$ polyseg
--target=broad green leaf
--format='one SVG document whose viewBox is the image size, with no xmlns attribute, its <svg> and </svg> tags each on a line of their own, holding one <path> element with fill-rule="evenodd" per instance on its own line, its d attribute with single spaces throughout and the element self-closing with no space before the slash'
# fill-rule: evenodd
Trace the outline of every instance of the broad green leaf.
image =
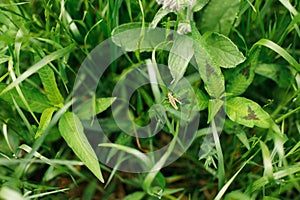
<svg viewBox="0 0 300 200">
<path fill-rule="evenodd" d="M 79 118 L 87 120 L 92 118 L 94 116 L 106 110 L 116 99 L 115 97 L 111 97 L 107 98 L 100 98 L 94 99 L 92 98 L 88 100 L 85 102 L 81 103 L 81 105 L 77 107 L 75 111 L 74 111 Z"/>
<path fill-rule="evenodd" d="M 200 90 L 196 90 L 196 95 L 198 103 L 199 109 L 199 111 L 201 111 L 207 108 L 208 106 L 209 98 L 203 91 L 199 89 Z"/>
<path fill-rule="evenodd" d="M 200 67 L 199 72 L 200 70 L 200 75 L 202 79 L 205 83 L 205 87 L 207 91 L 210 96 L 217 99 L 221 98 L 223 94 L 225 89 L 224 82 L 224 78 L 221 72 L 220 68 L 219 68 L 212 62 L 208 60 L 206 60 L 207 62 L 205 65 L 205 66 Z"/>
<path fill-rule="evenodd" d="M 267 146 L 264 142 L 260 141 L 260 145 L 261 147 L 263 160 L 264 168 L 264 176 L 266 176 L 270 179 L 274 178 L 273 177 L 273 173 L 272 160 L 270 154 L 270 152 Z"/>
<path fill-rule="evenodd" d="M 169 13 L 171 12 L 167 7 L 166 9 L 160 8 L 156 13 L 153 20 L 152 21 L 150 25 L 150 28 L 156 28 L 157 26 L 157 25 L 161 19 Z"/>
<path fill-rule="evenodd" d="M 63 105 L 64 100 L 58 88 L 53 70 L 48 66 L 45 66 L 39 70 L 38 73 L 42 82 L 46 95 L 52 105 L 59 106 L 57 107 L 62 107 Z"/>
<path fill-rule="evenodd" d="M 238 138 L 247 149 L 250 150 L 250 146 L 249 141 L 247 137 L 246 133 L 242 128 L 241 131 L 235 135 L 238 137 Z"/>
<path fill-rule="evenodd" d="M 211 55 L 216 64 L 224 68 L 233 68 L 244 61 L 246 59 L 235 44 L 227 37 L 221 34 L 217 33 L 210 33 L 204 35 L 205 40 L 211 53 Z"/>
<path fill-rule="evenodd" d="M 224 103 L 224 101 L 220 99 L 211 99 L 209 100 L 208 109 L 208 122 L 210 122 L 215 116 L 219 111 L 223 105 Z"/>
<path fill-rule="evenodd" d="M 88 140 L 85 135 L 83 127 L 80 120 L 79 119 L 74 113 L 68 112 L 61 117 L 61 118 L 59 122 L 59 130 L 62 136 L 66 142 L 78 157 L 91 171 L 101 182 L 104 182 L 99 163 L 96 155 Z"/>
<path fill-rule="evenodd" d="M 254 198 L 252 198 L 246 194 L 241 192 L 242 191 L 235 190 L 237 191 L 233 191 L 229 193 L 226 195 L 224 200 L 236 200 L 240 199 L 245 200 L 254 200 Z"/>
<path fill-rule="evenodd" d="M 209 1 L 210 0 L 197 0 L 192 10 L 194 11 L 192 12 L 196 12 L 201 10 Z"/>
<path fill-rule="evenodd" d="M 46 109 L 51 107 L 51 106 L 46 96 L 36 89 L 34 88 L 30 88 L 22 86 L 20 86 L 20 88 L 24 96 L 30 107 L 33 112 L 41 113 Z M 28 111 L 26 106 L 19 95 L 15 87 L 7 92 L 1 95 L 0 96 L 0 98 L 12 105 L 13 105 L 13 98 L 19 106 L 27 111 Z M 8 85 L 3 83 L 0 83 L 0 93 L 6 88 L 8 87 Z"/>
<path fill-rule="evenodd" d="M 234 97 L 232 98 L 227 100 L 226 105 L 226 113 L 231 120 L 238 123 L 251 128 L 255 125 L 256 126 L 263 128 L 268 128 L 272 126 L 273 122 L 271 118 L 267 112 L 262 109 L 259 105 L 251 100 L 248 99 L 243 97 Z"/>
<path fill-rule="evenodd" d="M 147 194 L 145 192 L 139 191 L 137 192 L 135 192 L 126 196 L 125 196 L 123 200 L 134 200 L 132 199 L 136 200 L 140 200 L 144 198 L 143 197 Z"/>
<path fill-rule="evenodd" d="M 231 95 L 237 96 L 240 95 L 245 92 L 254 79 L 255 73 L 255 69 L 257 65 L 259 51 L 260 50 L 256 51 L 251 55 L 249 57 L 246 62 L 243 63 L 236 68 L 231 71 L 228 72 L 229 76 L 226 77 L 227 82 L 226 87 L 226 92 Z"/>
<path fill-rule="evenodd" d="M 52 118 L 53 113 L 58 109 L 53 107 L 52 108 L 48 108 L 44 110 L 42 114 L 40 119 L 40 123 L 37 131 L 35 135 L 35 138 L 38 138 L 45 130 L 49 124 Z"/>
<path fill-rule="evenodd" d="M 199 72 L 202 79 L 205 84 L 205 88 L 210 96 L 218 99 L 221 98 L 225 90 L 225 83 L 223 75 L 220 68 L 215 64 L 210 54 L 209 54 L 207 45 L 205 41 L 202 36 L 201 36 L 194 23 L 192 25 L 192 36 L 194 40 L 193 49 L 194 47 L 194 54 L 198 67 Z"/>
<path fill-rule="evenodd" d="M 110 97 L 106 98 L 100 98 L 96 99 L 96 114 L 98 114 L 106 110 L 116 99 L 116 97 Z"/>
<path fill-rule="evenodd" d="M 264 76 L 272 80 L 277 83 L 280 87 L 288 87 L 292 81 L 291 78 L 293 76 L 290 70 L 286 66 L 274 64 L 260 64 L 256 66 L 255 72 L 258 74 L 262 76 Z"/>
<path fill-rule="evenodd" d="M 200 26 L 201 32 L 205 32 L 209 31 L 213 32 L 217 32 L 221 33 L 225 35 L 228 35 L 234 22 L 234 21 L 239 10 L 240 0 L 210 0 L 208 4 L 203 11 L 203 15 L 202 16 L 199 24 Z"/>
<path fill-rule="evenodd" d="M 170 51 L 168 61 L 168 66 L 170 70 L 170 72 L 173 78 L 172 82 L 176 84 L 183 76 L 185 72 L 190 60 L 192 57 L 194 53 L 193 46 L 193 40 L 189 37 L 182 35 L 178 35 L 174 41 L 173 45 Z"/>
<path fill-rule="evenodd" d="M 165 34 L 164 29 L 153 29 L 145 28 L 144 30 L 140 27 L 142 27 L 140 23 L 129 23 L 118 26 L 112 32 L 112 40 L 115 44 L 123 49 L 123 50 L 128 51 L 136 51 L 138 48 L 141 52 L 146 51 L 152 51 L 156 46 L 164 41 L 165 41 Z M 143 37 L 140 36 L 143 35 Z"/>
<path fill-rule="evenodd" d="M 237 96 L 244 93 L 249 86 L 252 82 L 254 77 L 254 71 L 253 67 L 244 65 L 239 67 L 229 76 L 233 78 L 229 79 L 228 78 L 228 82 L 226 86 L 227 93 L 231 95 Z"/>
<path fill-rule="evenodd" d="M 26 200 L 26 198 L 24 198 L 22 194 L 17 191 L 12 189 L 8 187 L 3 185 L 3 186 L 0 190 L 0 199 L 7 200 L 12 200 L 10 199 L 19 200 Z"/>
<path fill-rule="evenodd" d="M 181 191 L 185 190 L 185 188 L 165 188 L 162 194 L 162 196 L 175 194 L 176 193 L 183 192 Z"/>
</svg>

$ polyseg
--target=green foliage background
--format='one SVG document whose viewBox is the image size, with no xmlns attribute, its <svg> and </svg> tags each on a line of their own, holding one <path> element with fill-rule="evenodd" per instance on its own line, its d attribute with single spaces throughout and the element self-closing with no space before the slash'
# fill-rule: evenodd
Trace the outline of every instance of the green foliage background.
<svg viewBox="0 0 300 200">
<path fill-rule="evenodd" d="M 196 93 L 202 119 L 200 124 L 196 139 L 186 153 L 175 162 L 155 173 L 133 174 L 115 171 L 99 163 L 95 157 L 86 156 L 94 153 L 91 147 L 86 144 L 82 128 L 77 116 L 71 112 L 73 85 L 80 65 L 91 50 L 103 41 L 121 30 L 125 30 L 136 22 L 176 30 L 183 17 L 180 13 L 166 12 L 155 1 L 105 0 L 52 1 L 40 0 L 29 1 L 1 0 L 0 5 L 0 121 L 1 128 L 0 143 L 0 198 L 7 199 L 204 199 L 299 199 L 300 146 L 299 95 L 300 81 L 299 77 L 300 33 L 299 25 L 300 19 L 300 2 L 296 0 L 227 0 L 198 0 L 193 12 L 192 32 L 187 35 L 197 41 L 195 45 L 175 39 L 172 47 L 174 51 L 181 51 L 198 64 L 201 75 L 186 63 L 179 63 L 185 68 L 178 68 L 178 63 L 183 61 L 162 52 L 157 52 L 157 62 L 168 64 L 172 75 L 176 83 L 183 75 L 191 81 Z M 116 145 L 128 145 L 126 150 L 133 149 L 140 152 L 145 147 L 163 146 L 175 133 L 168 131 L 161 136 L 139 141 L 118 130 L 111 117 L 108 107 L 116 100 L 110 96 L 115 83 L 131 69 L 152 57 L 148 52 L 132 52 L 130 46 L 126 46 L 127 55 L 118 63 L 113 63 L 106 73 L 94 102 L 87 102 L 86 107 L 93 107 L 99 116 L 99 120 L 105 123 L 111 137 L 115 138 Z M 133 96 L 131 104 L 135 109 L 134 116 L 137 123 L 146 124 L 148 108 L 155 103 L 151 89 L 146 87 L 141 89 Z M 207 122 L 214 122 L 215 115 L 223 105 L 226 109 L 227 118 L 221 135 L 213 140 L 207 141 L 207 146 L 200 148 L 205 137 L 209 132 L 216 137 L 217 127 L 209 130 Z M 205 68 L 205 60 L 209 57 L 212 70 L 210 79 L 221 84 L 222 88 L 210 83 L 204 75 L 211 69 Z M 176 124 L 176 116 L 171 113 L 167 118 Z M 89 117 L 87 112 L 80 114 L 80 118 Z M 172 108 L 167 101 L 163 105 L 171 110 Z M 182 48 L 177 44 L 186 44 L 186 49 Z M 199 158 L 199 151 L 205 152 Z M 224 93 L 227 99 L 223 102 Z"/>
</svg>

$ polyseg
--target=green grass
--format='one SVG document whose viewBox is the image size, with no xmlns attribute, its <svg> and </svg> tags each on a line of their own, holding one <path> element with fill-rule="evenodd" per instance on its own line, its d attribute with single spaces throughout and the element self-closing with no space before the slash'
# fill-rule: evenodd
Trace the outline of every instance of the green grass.
<svg viewBox="0 0 300 200">
<path fill-rule="evenodd" d="M 164 12 L 155 1 L 104 0 L 92 1 L 83 0 L 73 1 L 44 0 L 28 1 L 5 0 L 0 3 L 0 148 L 0 199 L 184 199 L 298 199 L 300 191 L 299 176 L 300 169 L 299 70 L 300 43 L 299 16 L 300 5 L 298 1 L 229 0 L 227 4 L 220 0 L 198 1 L 198 11 L 193 14 L 195 23 L 191 23 L 191 32 L 184 37 L 159 37 L 154 41 L 136 31 L 125 32 L 138 25 L 143 31 L 149 24 L 177 31 L 178 24 L 191 17 L 185 12 L 156 14 Z M 81 64 L 94 48 L 111 36 L 116 44 L 122 47 L 126 53 L 110 65 L 102 77 L 96 92 L 88 102 L 84 99 L 73 99 L 74 85 Z M 137 71 L 143 75 L 134 79 L 141 82 L 149 76 L 152 82 L 137 89 L 130 98 L 130 116 L 133 121 L 124 125 L 130 132 L 123 131 L 113 119 L 113 108 L 118 116 L 122 107 L 109 107 L 120 100 L 112 95 L 118 81 L 125 81 L 140 65 L 145 65 L 144 71 Z M 92 112 L 96 113 L 104 132 L 114 143 L 94 144 L 94 148 L 106 149 L 113 148 L 106 159 L 116 157 L 113 168 L 98 161 L 92 148 L 86 141 L 84 131 L 92 126 L 79 121 L 89 118 Z M 188 121 L 189 114 L 200 116 L 195 138 L 183 155 L 166 167 L 161 168 L 171 156 L 176 145 L 182 142 L 179 134 L 181 125 L 180 120 Z M 152 117 L 156 117 L 163 125 L 163 129 L 157 135 L 146 138 L 137 138 L 136 124 L 147 125 Z M 128 155 L 137 158 L 145 169 L 161 169 L 150 172 L 130 173 L 118 170 L 119 165 L 126 161 Z M 170 143 L 165 153 L 154 162 L 143 154 L 161 148 Z M 172 97 L 186 103 L 175 102 L 178 109 L 168 99 L 168 90 L 172 90 Z M 80 100 L 84 109 L 79 113 L 71 109 Z M 223 109 L 226 116 L 223 127 L 219 116 Z M 173 79 L 171 87 L 163 86 L 163 81 Z M 184 86 L 183 77 L 191 86 L 191 90 Z M 136 41 L 140 42 L 141 50 L 136 50 Z M 161 49 L 167 47 L 172 50 L 171 54 Z M 169 65 L 166 72 L 159 64 Z M 142 49 L 155 44 L 155 49 Z M 193 113 L 179 113 L 188 111 L 187 106 Z M 178 54 L 188 59 L 181 59 Z M 116 151 L 122 152 L 117 157 Z"/>
</svg>

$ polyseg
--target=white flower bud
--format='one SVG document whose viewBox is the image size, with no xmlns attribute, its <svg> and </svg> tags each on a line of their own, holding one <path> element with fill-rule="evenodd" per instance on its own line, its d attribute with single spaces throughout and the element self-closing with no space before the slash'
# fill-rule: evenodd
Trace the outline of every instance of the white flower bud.
<svg viewBox="0 0 300 200">
<path fill-rule="evenodd" d="M 183 35 L 191 32 L 192 30 L 191 31 L 191 27 L 190 23 L 186 22 L 180 22 L 178 25 L 177 33 L 181 35 Z"/>
</svg>

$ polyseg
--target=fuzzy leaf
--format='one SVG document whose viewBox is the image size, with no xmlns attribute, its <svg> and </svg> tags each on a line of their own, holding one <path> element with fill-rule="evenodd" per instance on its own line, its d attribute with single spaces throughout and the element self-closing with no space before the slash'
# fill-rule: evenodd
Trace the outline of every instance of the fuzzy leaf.
<svg viewBox="0 0 300 200">
<path fill-rule="evenodd" d="M 230 76 L 226 77 L 227 82 L 226 87 L 226 92 L 231 95 L 237 96 L 245 92 L 246 90 L 252 82 L 254 78 L 255 74 L 255 69 L 257 65 L 257 59 L 260 51 L 256 51 L 256 52 L 249 56 L 249 57 L 246 62 L 243 63 L 236 68 L 232 71 L 229 72 Z"/>
<path fill-rule="evenodd" d="M 246 59 L 245 58 L 236 45 L 227 37 L 221 34 L 217 33 L 211 33 L 204 35 L 205 39 L 205 40 L 211 53 L 211 55 L 216 64 L 224 68 L 233 68 L 244 61 Z"/>
<path fill-rule="evenodd" d="M 156 13 L 153 20 L 152 21 L 150 25 L 150 28 L 156 28 L 157 25 L 161 19 L 169 13 L 171 12 L 168 8 L 162 9 L 164 8 L 160 8 Z"/>
<path fill-rule="evenodd" d="M 48 108 L 44 110 L 42 114 L 40 119 L 40 123 L 37 131 L 35 135 L 35 138 L 38 138 L 45 130 L 49 124 L 52 118 L 53 113 L 58 109 L 53 107 L 52 108 Z"/>
<path fill-rule="evenodd" d="M 88 101 L 81 103 L 82 104 L 78 107 L 77 107 L 75 111 L 74 111 L 79 118 L 82 119 L 86 120 L 90 119 L 94 116 L 106 110 L 116 99 L 115 97 L 110 97 L 112 98 L 97 98 L 96 100 L 92 99 L 89 99 Z"/>
<path fill-rule="evenodd" d="M 143 30 L 140 23 L 128 23 L 119 26 L 115 28 L 112 32 L 112 40 L 116 45 L 120 47 L 124 50 L 129 52 L 130 51 L 136 51 L 138 48 L 141 52 L 146 51 L 152 51 L 158 44 L 162 43 L 165 39 L 165 33 L 163 29 L 150 29 L 146 28 Z"/>
<path fill-rule="evenodd" d="M 84 132 L 84 130 L 80 120 L 79 119 L 74 113 L 68 112 L 61 117 L 61 118 L 59 122 L 59 130 L 62 136 L 66 142 L 78 157 L 91 171 L 101 182 L 104 182 L 99 163 L 97 157 L 86 136 Z"/>
<path fill-rule="evenodd" d="M 39 91 L 34 88 L 30 88 L 22 86 L 19 86 L 22 92 L 32 111 L 37 113 L 41 113 L 46 109 L 52 107 L 49 102 L 46 96 Z M 28 112 L 27 108 L 16 90 L 16 88 L 13 88 L 0 96 L 0 98 L 12 105 L 13 105 L 13 101 L 12 97 L 13 97 L 17 104 L 22 108 Z M 5 89 L 6 89 L 8 85 L 3 83 L 0 83 L 0 93 Z"/>
<path fill-rule="evenodd" d="M 210 96 L 219 99 L 223 94 L 225 90 L 225 83 L 223 75 L 220 68 L 215 64 L 210 54 L 209 54 L 207 45 L 205 41 L 195 26 L 195 24 L 192 24 L 192 36 L 194 40 L 193 49 L 194 47 L 194 54 L 198 67 L 199 72 L 202 79 L 205 84 L 205 88 Z"/>
<path fill-rule="evenodd" d="M 192 57 L 194 53 L 193 46 L 193 41 L 192 39 L 188 37 L 183 35 L 184 36 L 179 35 L 175 40 L 171 49 L 168 60 L 168 64 L 170 71 L 171 74 L 173 78 L 173 82 L 176 83 L 182 78 L 185 72 L 190 60 Z"/>
<path fill-rule="evenodd" d="M 199 111 L 201 111 L 207 108 L 208 106 L 209 99 L 203 91 L 199 89 L 199 90 L 196 91 L 196 95 L 198 103 Z"/>
<path fill-rule="evenodd" d="M 210 0 L 197 0 L 193 8 L 193 12 L 196 12 L 201 10 L 209 1 Z"/>
<path fill-rule="evenodd" d="M 228 100 L 227 99 L 226 106 L 226 113 L 231 120 L 238 123 L 251 128 L 255 125 L 256 126 L 263 128 L 268 128 L 272 126 L 273 122 L 271 118 L 267 112 L 262 109 L 259 105 L 251 100 L 248 99 L 243 97 L 235 97 Z"/>
<path fill-rule="evenodd" d="M 217 99 L 211 99 L 209 100 L 208 109 L 208 122 L 209 122 L 214 118 L 221 108 L 223 106 L 224 102 L 223 100 Z"/>
<path fill-rule="evenodd" d="M 47 97 L 52 105 L 54 105 L 60 107 L 63 105 L 64 100 L 58 88 L 53 70 L 48 66 L 45 66 L 39 70 L 38 73 L 42 82 Z"/>
</svg>

